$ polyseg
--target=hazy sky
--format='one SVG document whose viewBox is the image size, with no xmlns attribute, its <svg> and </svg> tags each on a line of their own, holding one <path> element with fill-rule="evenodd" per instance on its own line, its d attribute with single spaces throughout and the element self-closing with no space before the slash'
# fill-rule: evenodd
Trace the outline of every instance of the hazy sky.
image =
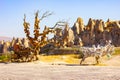
<svg viewBox="0 0 120 80">
<path fill-rule="evenodd" d="M 79 17 L 83 18 L 85 25 L 87 24 L 88 20 L 90 17 L 96 19 L 102 19 L 105 21 L 109 18 L 113 20 L 120 20 L 120 0 L 0 0 L 0 36 L 4 36 L 11 37 L 15 36 L 16 37 L 25 37 L 24 31 L 23 28 L 23 21 L 24 13 L 26 14 L 27 18 L 27 22 L 30 22 L 31 26 L 30 28 L 32 33 L 34 21 L 34 15 L 37 10 L 39 10 L 40 11 L 39 16 L 40 17 L 45 11 L 49 11 L 54 12 L 54 15 L 51 16 L 42 20 L 41 24 L 40 25 L 42 31 L 45 25 L 52 27 L 57 21 L 62 20 L 68 20 L 70 27 L 73 25 L 77 18 L 78 17 Z"/>
</svg>

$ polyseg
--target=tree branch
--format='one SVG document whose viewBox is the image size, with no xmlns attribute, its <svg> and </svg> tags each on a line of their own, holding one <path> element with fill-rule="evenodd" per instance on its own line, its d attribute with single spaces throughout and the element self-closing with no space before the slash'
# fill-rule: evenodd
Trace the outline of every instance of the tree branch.
<svg viewBox="0 0 120 80">
<path fill-rule="evenodd" d="M 51 15 L 53 15 L 53 12 L 49 13 L 51 12 L 47 11 L 44 13 L 43 13 L 42 17 L 39 19 L 41 20 Z"/>
<path fill-rule="evenodd" d="M 59 21 L 57 22 L 56 23 L 51 29 L 53 29 L 57 27 L 61 27 L 60 26 L 62 27 L 66 25 L 68 23 L 64 21 Z"/>
</svg>

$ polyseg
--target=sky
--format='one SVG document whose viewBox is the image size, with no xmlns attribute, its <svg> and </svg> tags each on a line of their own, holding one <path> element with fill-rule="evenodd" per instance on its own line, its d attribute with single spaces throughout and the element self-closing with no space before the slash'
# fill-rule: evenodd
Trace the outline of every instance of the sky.
<svg viewBox="0 0 120 80">
<path fill-rule="evenodd" d="M 30 28 L 31 36 L 33 36 L 33 29 L 35 13 L 38 9 L 39 11 L 39 17 L 41 17 L 44 12 L 48 11 L 53 12 L 53 15 L 50 16 L 42 20 L 40 24 L 41 31 L 41 33 L 44 28 L 45 24 L 46 25 L 50 27 L 53 27 L 57 21 L 62 21 L 60 20 L 68 21 L 70 27 L 72 27 L 77 18 L 79 17 L 83 18 L 85 26 L 90 18 L 97 19 L 102 19 L 105 21 L 107 21 L 108 18 L 112 20 L 120 20 L 120 0 L 0 0 L 0 36 L 13 37 L 25 37 L 24 29 L 23 26 L 23 22 L 24 14 L 26 14 L 26 21 L 30 23 Z"/>
</svg>

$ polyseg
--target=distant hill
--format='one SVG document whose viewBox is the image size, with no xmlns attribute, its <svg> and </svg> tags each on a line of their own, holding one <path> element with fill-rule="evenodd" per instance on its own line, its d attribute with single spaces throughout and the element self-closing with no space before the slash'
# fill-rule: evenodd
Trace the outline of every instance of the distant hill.
<svg viewBox="0 0 120 80">
<path fill-rule="evenodd" d="M 0 41 L 4 40 L 5 41 L 11 41 L 13 39 L 10 37 L 0 36 Z"/>
</svg>

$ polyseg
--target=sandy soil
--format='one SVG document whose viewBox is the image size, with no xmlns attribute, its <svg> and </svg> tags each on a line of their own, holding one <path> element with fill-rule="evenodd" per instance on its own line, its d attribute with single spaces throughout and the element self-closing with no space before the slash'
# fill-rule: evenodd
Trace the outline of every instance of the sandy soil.
<svg viewBox="0 0 120 80">
<path fill-rule="evenodd" d="M 4 63 L 0 63 L 0 80 L 120 80 L 120 56 L 116 56 L 112 58 L 109 60 L 105 60 L 105 59 L 103 60 L 107 62 L 103 63 L 109 65 L 107 66 L 97 66 L 89 65 L 89 66 L 87 65 L 81 66 L 78 64 L 71 64 L 57 65 L 53 65 L 45 63 L 39 61 L 30 63 L 10 63 L 6 64 Z"/>
</svg>

